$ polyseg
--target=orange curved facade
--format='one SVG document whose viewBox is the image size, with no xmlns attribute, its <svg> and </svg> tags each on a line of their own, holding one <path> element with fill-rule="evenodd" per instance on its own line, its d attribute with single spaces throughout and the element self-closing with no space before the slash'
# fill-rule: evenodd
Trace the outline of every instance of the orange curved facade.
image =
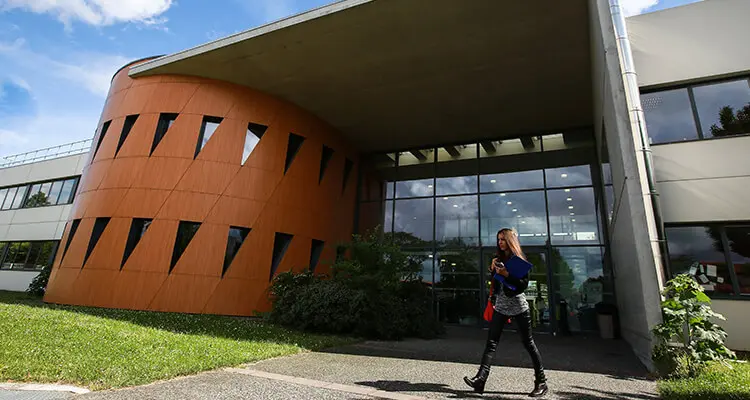
<svg viewBox="0 0 750 400">
<path fill-rule="evenodd" d="M 146 310 L 237 315 L 249 315 L 270 309 L 266 288 L 275 272 L 308 269 L 313 259 L 320 260 L 316 271 L 323 271 L 336 252 L 335 245 L 349 239 L 353 226 L 358 161 L 356 152 L 341 140 L 333 127 L 299 107 L 253 89 L 197 77 L 162 75 L 130 79 L 128 65 L 114 76 L 87 165 L 84 170 L 72 212 L 56 257 L 45 297 L 46 302 Z M 224 262 L 231 227 L 247 235 L 229 262 Z M 181 223 L 199 227 L 181 252 L 174 252 Z M 251 153 L 247 154 L 249 126 L 265 128 Z M 151 223 L 133 247 L 130 239 L 136 222 L 145 220 Z M 206 120 L 219 122 L 204 146 L 199 146 Z M 154 139 L 163 116 L 174 118 L 160 141 Z"/>
</svg>

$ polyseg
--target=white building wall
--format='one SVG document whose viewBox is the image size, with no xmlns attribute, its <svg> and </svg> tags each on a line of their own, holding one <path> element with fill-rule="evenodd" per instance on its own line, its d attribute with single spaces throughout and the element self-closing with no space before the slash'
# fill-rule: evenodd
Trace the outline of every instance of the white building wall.
<svg viewBox="0 0 750 400">
<path fill-rule="evenodd" d="M 35 208 L 0 211 L 0 241 L 47 240 L 60 240 L 72 208 L 72 204 Z M 3 187 L 80 175 L 88 158 L 88 153 L 54 159 L 8 168 L 0 169 L 0 187 Z M 32 279 L 39 273 L 26 271 L 0 270 L 0 290 L 25 291 Z"/>
</svg>

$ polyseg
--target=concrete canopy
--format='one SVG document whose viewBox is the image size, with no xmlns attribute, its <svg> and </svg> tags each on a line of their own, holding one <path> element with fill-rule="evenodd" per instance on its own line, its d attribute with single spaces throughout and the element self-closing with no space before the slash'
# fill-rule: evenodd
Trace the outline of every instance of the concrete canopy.
<svg viewBox="0 0 750 400">
<path fill-rule="evenodd" d="M 217 79 L 258 89 L 292 102 L 314 113 L 340 130 L 347 140 L 364 152 L 384 151 L 491 138 L 501 138 L 592 125 L 592 84 L 587 1 L 581 0 L 552 1 L 546 0 L 503 1 L 495 0 L 346 0 L 136 66 L 129 73 L 134 77 L 156 74 L 185 74 Z"/>
</svg>

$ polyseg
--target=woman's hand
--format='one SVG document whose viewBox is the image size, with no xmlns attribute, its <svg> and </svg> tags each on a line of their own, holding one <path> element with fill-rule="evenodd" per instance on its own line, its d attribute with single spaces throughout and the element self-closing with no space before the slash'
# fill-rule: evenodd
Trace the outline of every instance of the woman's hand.
<svg viewBox="0 0 750 400">
<path fill-rule="evenodd" d="M 501 275 L 504 277 L 508 277 L 509 274 L 507 270 L 504 265 L 504 264 L 501 263 L 499 267 L 496 268 L 496 273 Z"/>
</svg>

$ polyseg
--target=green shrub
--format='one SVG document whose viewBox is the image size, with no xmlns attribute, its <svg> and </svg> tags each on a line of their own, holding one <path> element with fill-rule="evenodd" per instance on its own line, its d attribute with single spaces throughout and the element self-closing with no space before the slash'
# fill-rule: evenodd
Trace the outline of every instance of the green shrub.
<svg viewBox="0 0 750 400">
<path fill-rule="evenodd" d="M 27 287 L 27 292 L 32 295 L 42 297 L 45 293 L 46 289 L 49 279 L 51 272 L 52 266 L 45 266 L 41 271 L 31 282 L 28 288 Z"/>
<path fill-rule="evenodd" d="M 380 240 L 374 232 L 364 236 L 355 235 L 351 243 L 343 246 L 349 258 L 341 258 L 332 265 L 330 275 L 314 274 L 310 272 L 298 273 L 287 272 L 278 274 L 271 284 L 270 293 L 273 306 L 268 316 L 271 321 L 287 326 L 307 331 L 342 334 L 352 334 L 364 337 L 391 340 L 406 337 L 434 337 L 442 331 L 442 327 L 435 319 L 431 311 L 431 293 L 417 273 L 421 270 L 421 258 L 403 253 L 398 245 Z"/>
<path fill-rule="evenodd" d="M 663 292 L 665 299 L 662 303 L 663 322 L 652 330 L 659 343 L 653 349 L 652 358 L 659 373 L 664 376 L 674 378 L 698 376 L 709 362 L 735 359 L 735 354 L 723 344 L 727 334 L 722 328 L 709 320 L 712 318 L 724 320 L 723 316 L 711 310 L 710 300 L 701 287 L 690 275 L 683 274 L 675 277 L 668 282 Z"/>
</svg>

